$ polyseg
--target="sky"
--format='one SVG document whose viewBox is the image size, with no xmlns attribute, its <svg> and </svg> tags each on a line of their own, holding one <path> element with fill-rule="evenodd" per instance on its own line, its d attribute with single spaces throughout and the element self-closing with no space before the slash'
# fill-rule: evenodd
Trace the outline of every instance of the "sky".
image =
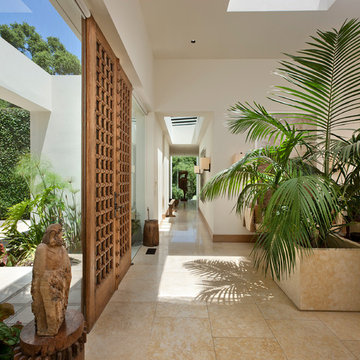
<svg viewBox="0 0 360 360">
<path fill-rule="evenodd" d="M 0 0 L 0 24 L 10 24 L 16 22 L 20 23 L 25 22 L 35 27 L 37 32 L 45 39 L 49 36 L 58 37 L 68 51 L 74 54 L 81 60 L 81 43 L 69 27 L 48 0 Z"/>
</svg>

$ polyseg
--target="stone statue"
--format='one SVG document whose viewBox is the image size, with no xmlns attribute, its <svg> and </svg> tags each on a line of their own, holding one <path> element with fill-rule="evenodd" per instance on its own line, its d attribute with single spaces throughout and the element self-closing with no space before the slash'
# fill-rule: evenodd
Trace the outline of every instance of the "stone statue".
<svg viewBox="0 0 360 360">
<path fill-rule="evenodd" d="M 33 301 L 32 308 L 35 318 L 36 334 L 42 336 L 55 336 L 58 332 L 64 320 L 67 306 L 71 277 L 71 268 L 69 256 L 63 244 L 62 233 L 62 226 L 59 224 L 51 224 L 47 229 L 43 237 L 41 245 L 40 243 L 36 250 L 33 268 L 33 276 L 31 290 Z"/>
</svg>

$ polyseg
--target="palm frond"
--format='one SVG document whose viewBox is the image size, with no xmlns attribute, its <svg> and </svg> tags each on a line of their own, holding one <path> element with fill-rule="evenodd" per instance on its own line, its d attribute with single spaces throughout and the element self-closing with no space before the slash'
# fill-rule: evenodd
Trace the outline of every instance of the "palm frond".
<svg viewBox="0 0 360 360">
<path fill-rule="evenodd" d="M 297 254 L 311 250 L 311 239 L 317 232 L 321 238 L 325 239 L 331 228 L 334 216 L 339 210 L 336 191 L 333 185 L 321 176 L 315 175 L 302 175 L 301 172 L 294 171 L 293 178 L 283 182 L 273 194 L 265 211 L 260 238 L 255 247 L 255 262 L 258 267 L 263 267 L 265 271 L 270 270 L 273 277 L 280 278 L 283 274 L 291 273 L 294 267 Z"/>
<path fill-rule="evenodd" d="M 239 102 L 229 109 L 229 116 L 228 125 L 231 132 L 235 134 L 247 132 L 247 140 L 253 141 L 258 140 L 265 139 L 276 142 L 277 140 L 281 140 L 285 137 L 291 137 L 294 131 L 294 127 L 284 120 L 283 123 L 266 111 L 264 107 L 259 104 L 255 103 L 251 105 L 248 103 L 243 104 Z"/>
<path fill-rule="evenodd" d="M 360 22 L 354 19 L 345 22 L 339 30 L 334 29 L 326 32 L 318 31 L 316 37 L 312 37 L 312 42 L 308 43 L 312 48 L 299 51 L 297 55 L 287 55 L 291 60 L 282 61 L 278 74 L 284 78 L 292 86 L 276 86 L 278 92 L 270 99 L 297 110 L 298 114 L 289 113 L 289 117 L 293 115 L 305 119 L 309 126 L 314 126 L 324 139 L 324 165 L 325 173 L 329 174 L 329 166 L 330 158 L 329 154 L 331 138 L 335 135 L 337 130 L 359 120 L 358 111 L 360 107 Z"/>
</svg>

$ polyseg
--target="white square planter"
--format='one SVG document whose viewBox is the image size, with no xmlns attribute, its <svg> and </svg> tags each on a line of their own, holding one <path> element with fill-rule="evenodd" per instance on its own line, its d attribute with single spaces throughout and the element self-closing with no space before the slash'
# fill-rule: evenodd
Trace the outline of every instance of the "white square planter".
<svg viewBox="0 0 360 360">
<path fill-rule="evenodd" d="M 280 281 L 275 281 L 278 285 L 294 303 L 301 310 L 343 311 L 360 311 L 360 245 L 347 239 L 339 238 L 342 248 L 323 248 L 313 249 L 313 253 L 309 255 L 305 255 L 302 259 L 298 256 L 294 273 Z"/>
</svg>

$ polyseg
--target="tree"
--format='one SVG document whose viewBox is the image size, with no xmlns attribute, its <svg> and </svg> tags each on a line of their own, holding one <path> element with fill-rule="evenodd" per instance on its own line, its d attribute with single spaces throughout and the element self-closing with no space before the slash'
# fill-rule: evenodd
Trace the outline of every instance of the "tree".
<svg viewBox="0 0 360 360">
<path fill-rule="evenodd" d="M 77 75 L 81 74 L 81 67 L 79 59 L 74 55 L 67 51 L 65 47 L 57 37 L 47 37 L 46 42 L 36 30 L 35 27 L 23 22 L 22 24 L 16 23 L 8 25 L 4 24 L 0 26 L 0 36 L 5 40 L 31 59 L 51 75 Z"/>
</svg>

